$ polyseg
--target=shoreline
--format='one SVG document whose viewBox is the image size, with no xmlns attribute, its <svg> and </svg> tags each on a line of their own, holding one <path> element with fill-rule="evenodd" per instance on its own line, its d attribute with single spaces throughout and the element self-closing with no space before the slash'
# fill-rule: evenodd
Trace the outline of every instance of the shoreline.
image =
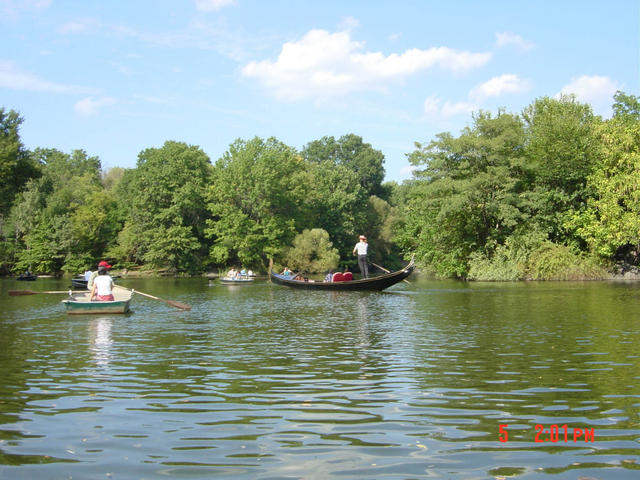
<svg viewBox="0 0 640 480">
<path fill-rule="evenodd" d="M 193 275 L 181 274 L 170 274 L 165 271 L 159 270 L 157 271 L 153 270 L 133 271 L 125 269 L 123 270 L 115 270 L 111 272 L 112 276 L 119 278 L 160 278 L 164 277 L 179 278 L 204 278 L 212 280 L 222 277 L 224 274 L 213 272 L 207 272 L 200 274 Z M 619 268 L 612 272 L 606 277 L 595 279 L 547 280 L 534 280 L 528 279 L 518 280 L 515 282 L 550 281 L 640 281 L 640 267 L 630 266 L 625 266 Z M 54 278 L 58 279 L 73 278 L 76 276 L 64 275 L 42 274 L 37 274 L 38 278 Z M 1 275 L 0 278 L 13 279 L 17 279 L 18 275 Z M 458 279 L 464 282 L 479 282 L 492 283 L 492 281 L 474 280 L 466 280 Z M 452 280 L 449 279 L 433 277 L 434 280 Z M 257 275 L 257 277 L 269 278 L 268 275 Z M 420 270 L 416 270 L 415 274 L 421 274 Z"/>
</svg>

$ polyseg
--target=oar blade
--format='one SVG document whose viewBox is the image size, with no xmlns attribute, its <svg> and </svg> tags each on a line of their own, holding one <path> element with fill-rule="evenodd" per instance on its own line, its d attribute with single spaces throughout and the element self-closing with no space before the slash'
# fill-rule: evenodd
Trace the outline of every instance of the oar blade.
<svg viewBox="0 0 640 480">
<path fill-rule="evenodd" d="M 168 304 L 175 307 L 176 308 L 186 311 L 190 311 L 191 310 L 191 306 L 187 304 L 181 302 L 170 300 L 165 300 L 167 304 Z"/>
<path fill-rule="evenodd" d="M 33 295 L 39 293 L 34 291 L 28 290 L 9 290 L 8 293 L 11 296 L 29 295 Z"/>
</svg>

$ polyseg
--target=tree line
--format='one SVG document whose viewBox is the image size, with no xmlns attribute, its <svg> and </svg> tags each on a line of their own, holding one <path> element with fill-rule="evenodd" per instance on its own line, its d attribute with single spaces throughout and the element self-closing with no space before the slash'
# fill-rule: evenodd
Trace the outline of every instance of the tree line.
<svg viewBox="0 0 640 480">
<path fill-rule="evenodd" d="M 135 168 L 102 170 L 99 158 L 79 149 L 69 153 L 47 148 L 25 149 L 18 132 L 23 118 L 13 110 L 0 109 L 0 267 L 2 274 L 22 272 L 74 274 L 95 266 L 100 259 L 108 259 L 120 268 L 145 268 L 172 273 L 196 274 L 235 265 L 265 271 L 269 261 L 312 273 L 355 264 L 351 251 L 360 233 L 368 235 L 373 261 L 395 269 L 413 254 L 421 267 L 437 276 L 482 280 L 601 278 L 609 273 L 618 259 L 635 263 L 640 251 L 640 100 L 618 91 L 614 97 L 612 119 L 603 119 L 573 97 L 539 98 L 519 113 L 478 111 L 458 136 L 443 132 L 428 143 L 417 143 L 408 158 L 415 169 L 412 181 L 384 183 L 384 155 L 355 134 L 313 140 L 298 151 L 274 138 L 237 139 L 214 163 L 200 147 L 173 140 L 139 153 Z"/>
</svg>

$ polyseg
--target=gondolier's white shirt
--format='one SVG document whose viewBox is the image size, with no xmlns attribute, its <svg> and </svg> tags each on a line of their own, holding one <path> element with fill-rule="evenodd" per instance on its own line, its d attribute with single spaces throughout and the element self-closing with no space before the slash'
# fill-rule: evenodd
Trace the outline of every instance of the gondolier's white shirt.
<svg viewBox="0 0 640 480">
<path fill-rule="evenodd" d="M 360 255 L 367 255 L 367 252 L 368 244 L 369 243 L 360 241 L 356 244 L 354 248 L 357 250 L 357 254 Z"/>
</svg>

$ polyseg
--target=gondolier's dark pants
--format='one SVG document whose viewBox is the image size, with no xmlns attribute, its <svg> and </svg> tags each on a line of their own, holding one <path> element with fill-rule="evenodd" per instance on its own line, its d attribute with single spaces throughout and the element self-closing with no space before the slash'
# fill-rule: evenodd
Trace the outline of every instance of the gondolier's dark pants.
<svg viewBox="0 0 640 480">
<path fill-rule="evenodd" d="M 368 278 L 368 272 L 367 255 L 358 255 L 358 262 L 359 268 L 363 278 Z"/>
</svg>

